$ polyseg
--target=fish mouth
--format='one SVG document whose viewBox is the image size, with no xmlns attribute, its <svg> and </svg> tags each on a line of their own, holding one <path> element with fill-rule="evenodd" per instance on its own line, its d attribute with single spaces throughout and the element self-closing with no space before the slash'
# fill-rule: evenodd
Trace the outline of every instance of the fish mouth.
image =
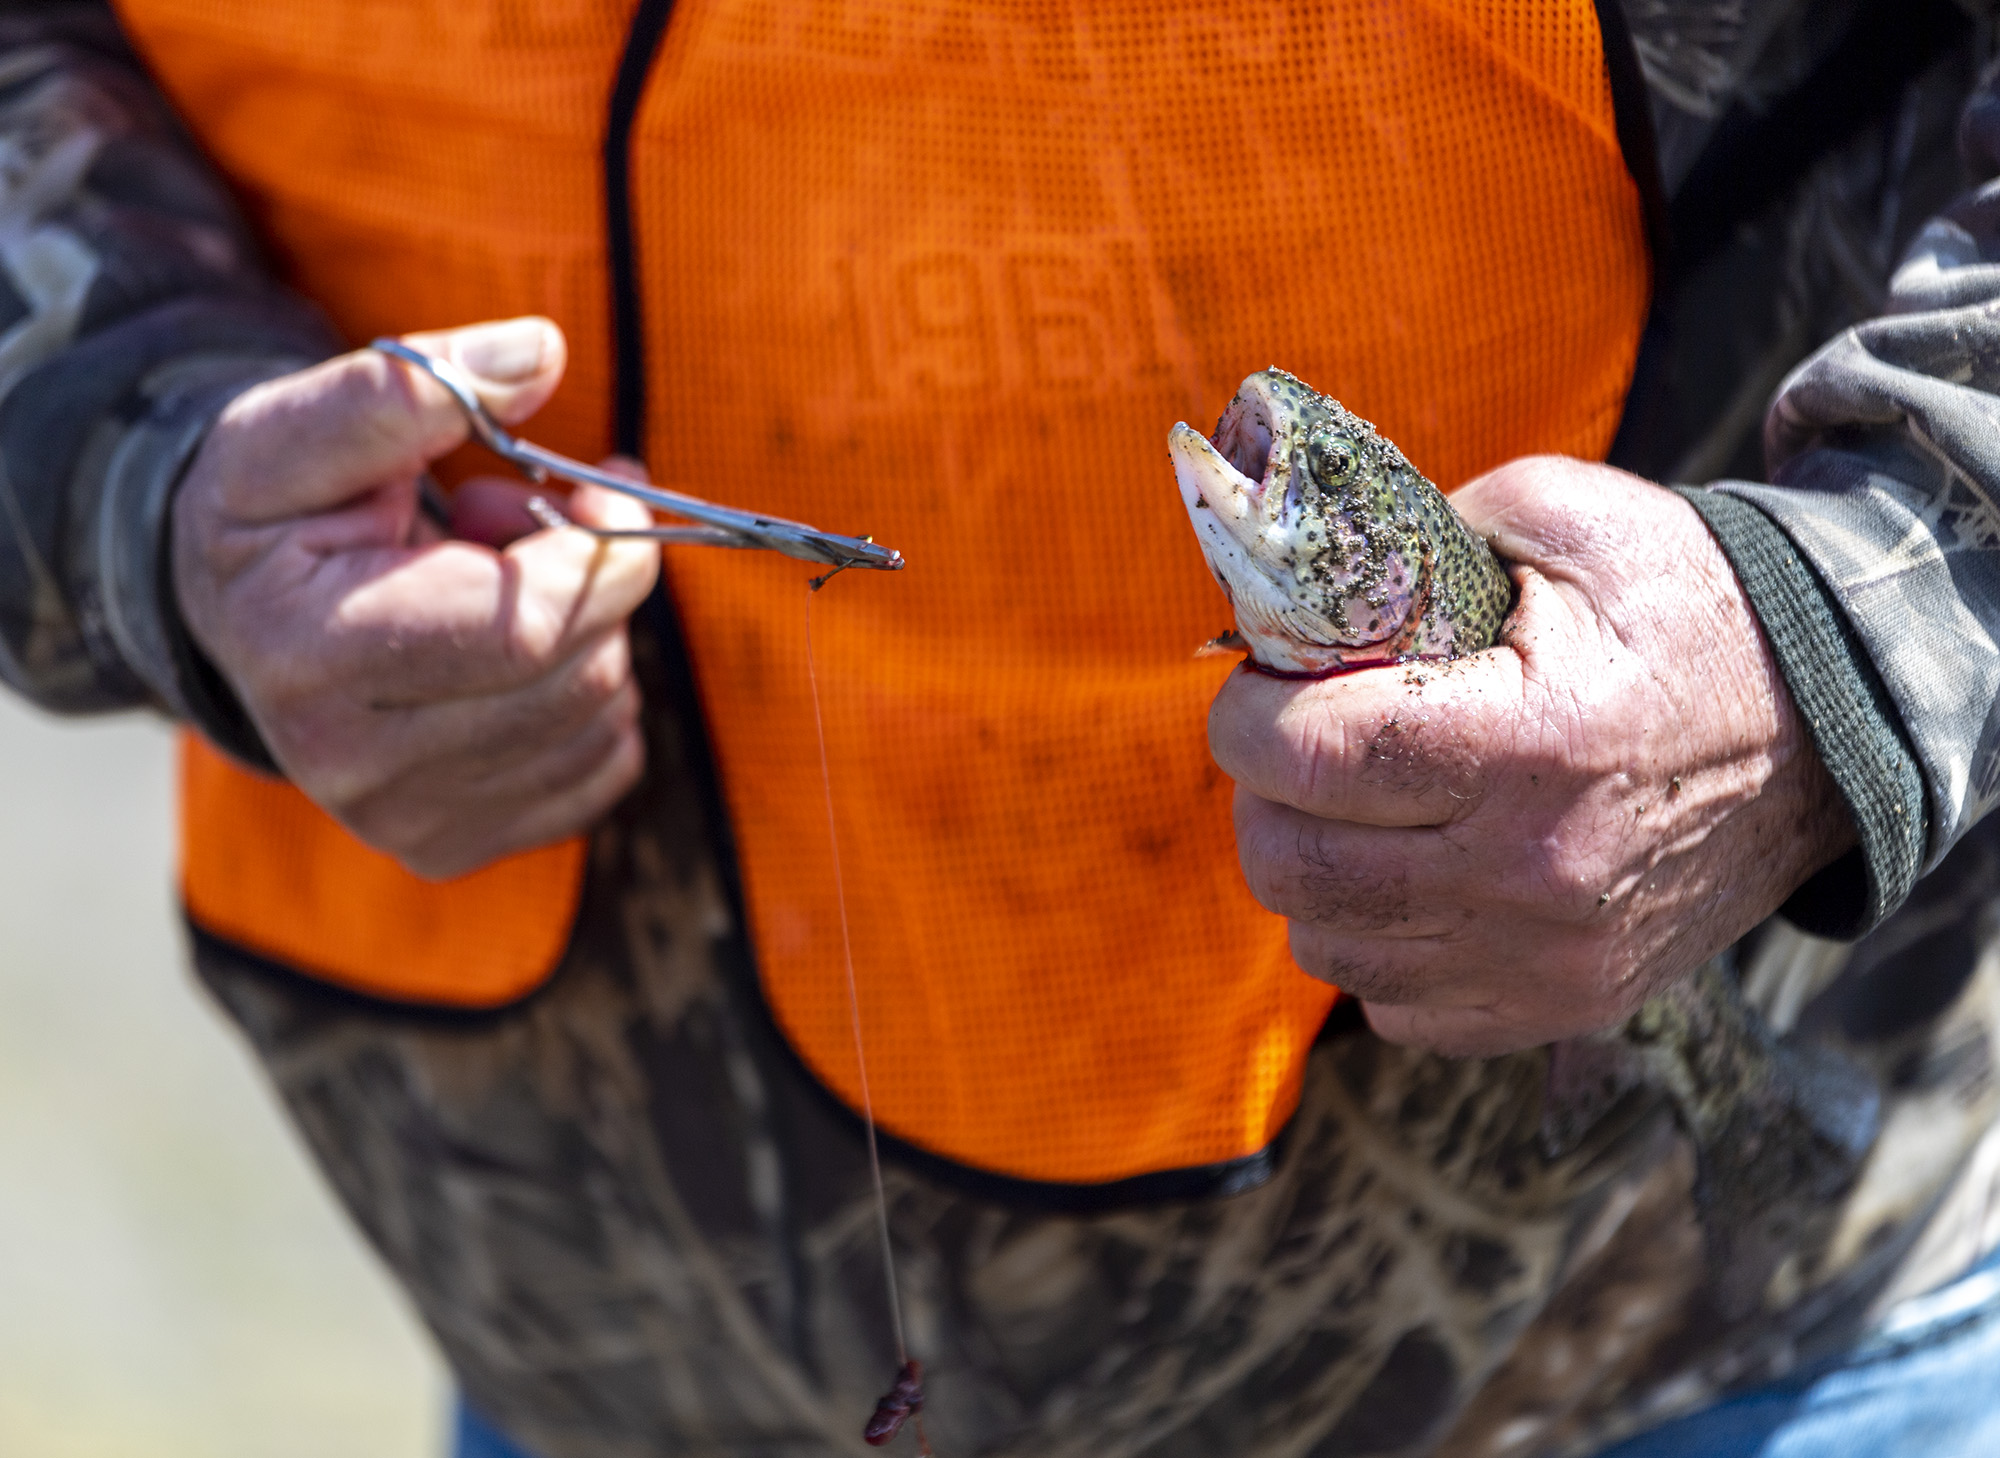
<svg viewBox="0 0 2000 1458">
<path fill-rule="evenodd" d="M 1286 552 L 1286 472 L 1274 426 L 1276 408 L 1260 377 L 1252 377 L 1229 405 L 1212 440 L 1185 423 L 1177 423 L 1169 434 L 1169 448 L 1182 498 L 1207 563 L 1230 602 L 1240 632 L 1255 661 L 1269 669 L 1318 676 L 1343 662 L 1347 637 L 1339 626 L 1299 599 L 1286 568 L 1278 564 Z"/>
<path fill-rule="evenodd" d="M 1202 511 L 1210 512 L 1244 545 L 1256 532 L 1267 489 L 1273 478 L 1273 403 L 1254 377 L 1232 400 L 1217 427 L 1213 440 L 1183 422 L 1174 426 L 1169 442 L 1183 499 L 1200 532 Z"/>
<path fill-rule="evenodd" d="M 1328 645 L 1338 641 L 1332 624 L 1295 602 L 1260 559 L 1266 524 L 1263 510 L 1271 479 L 1254 480 L 1205 436 L 1185 423 L 1176 423 L 1169 435 L 1169 447 L 1183 500 L 1208 565 L 1230 602 L 1238 624 L 1259 663 L 1285 669 L 1316 666 L 1294 661 L 1292 644 Z M 1245 411 L 1249 424 L 1232 434 L 1219 426 L 1218 433 L 1247 461 L 1261 448 L 1268 466 L 1269 435 L 1257 436 L 1258 419 Z"/>
<path fill-rule="evenodd" d="M 1264 375 L 1260 374 L 1246 380 L 1223 414 L 1212 439 L 1215 448 L 1243 478 L 1267 484 L 1274 472 L 1273 452 L 1275 403 Z"/>
<path fill-rule="evenodd" d="M 1240 541 L 1258 514 L 1263 494 L 1263 483 L 1244 474 L 1200 432 L 1181 421 L 1170 432 L 1169 447 L 1183 501 L 1205 541 L 1214 535 L 1216 523 Z M 1203 517 L 1210 519 L 1205 529 Z"/>
</svg>

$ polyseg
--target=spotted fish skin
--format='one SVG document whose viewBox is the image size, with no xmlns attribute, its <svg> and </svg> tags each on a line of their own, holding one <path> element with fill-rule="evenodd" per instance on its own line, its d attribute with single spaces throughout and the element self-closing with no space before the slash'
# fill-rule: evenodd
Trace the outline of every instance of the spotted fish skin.
<svg viewBox="0 0 2000 1458">
<path fill-rule="evenodd" d="M 1491 549 L 1467 527 L 1438 489 L 1368 422 L 1283 370 L 1272 368 L 1247 377 L 1210 438 L 1181 422 L 1170 432 L 1169 445 L 1180 489 L 1205 557 L 1232 604 L 1239 634 L 1259 665 L 1278 672 L 1311 676 L 1417 658 L 1455 657 L 1491 646 L 1513 602 L 1512 582 Z"/>
</svg>

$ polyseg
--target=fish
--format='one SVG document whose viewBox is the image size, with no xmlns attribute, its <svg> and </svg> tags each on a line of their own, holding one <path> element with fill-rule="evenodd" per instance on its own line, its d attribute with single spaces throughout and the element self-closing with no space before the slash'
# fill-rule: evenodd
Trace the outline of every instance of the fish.
<svg viewBox="0 0 2000 1458">
<path fill-rule="evenodd" d="M 1490 647 L 1514 602 L 1513 582 L 1491 548 L 1467 527 L 1440 491 L 1373 425 L 1281 369 L 1250 374 L 1225 411 L 1212 440 L 1184 423 L 1174 425 L 1168 441 L 1181 494 L 1206 559 L 1234 610 L 1237 636 L 1265 670 L 1305 678 L 1415 658 L 1453 658 Z"/>
<path fill-rule="evenodd" d="M 1309 679 L 1371 667 L 1472 655 L 1493 647 L 1516 600 L 1511 576 L 1493 548 L 1465 523 L 1442 492 L 1371 424 L 1285 370 L 1271 368 L 1247 376 L 1210 437 L 1181 422 L 1171 428 L 1169 449 L 1180 494 L 1205 559 L 1231 604 L 1236 628 L 1204 647 L 1242 651 L 1264 674 Z M 1589 1129 L 1664 1099 L 1695 1155 L 1694 1205 L 1703 1230 L 1711 1299 L 1728 1316 L 1752 1310 L 1786 1255 L 1826 1233 L 1841 1194 L 1853 1185 L 1880 1127 L 1880 1089 L 1860 1065 L 1825 1045 L 1780 1037 L 1746 1000 L 1729 952 L 1653 996 L 1613 1029 L 1549 1045 L 1543 1096 L 1542 1143 L 1552 1159 L 1578 1146 Z"/>
</svg>

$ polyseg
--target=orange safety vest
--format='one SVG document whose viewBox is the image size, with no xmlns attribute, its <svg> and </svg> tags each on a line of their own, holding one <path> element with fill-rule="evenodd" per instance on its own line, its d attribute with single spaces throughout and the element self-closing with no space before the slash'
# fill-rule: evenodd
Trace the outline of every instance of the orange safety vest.
<svg viewBox="0 0 2000 1458">
<path fill-rule="evenodd" d="M 1262 1151 L 1295 1107 L 1305 1056 L 1334 994 L 1291 965 L 1283 923 L 1252 902 L 1236 864 L 1227 784 L 1206 753 L 1205 711 L 1228 667 L 1190 652 L 1229 621 L 1180 507 L 1163 443 L 1174 420 L 1212 420 L 1246 372 L 1277 363 L 1345 400 L 1445 484 L 1530 451 L 1602 456 L 1620 415 L 1649 291 L 1639 198 L 1620 151 L 1598 22 L 1590 0 L 1210 1 L 679 0 L 632 123 L 630 180 L 654 474 L 700 494 L 879 538 L 907 554 L 904 574 L 847 573 L 814 601 L 814 632 L 874 1103 L 887 1130 L 948 1160 L 1019 1178 L 1086 1184 L 1218 1164 Z M 612 357 L 600 144 L 633 0 L 121 0 L 126 24 L 200 139 L 238 185 L 290 278 L 353 339 L 539 310 L 572 338 L 572 373 L 528 434 L 586 458 L 606 449 Z M 581 847 L 556 846 L 435 886 L 362 847 L 301 797 L 189 740 L 185 758 L 184 899 L 197 926 L 327 980 L 390 998 L 490 1007 L 538 986 L 558 962 L 578 900 Z M 722 778 L 765 995 L 783 1032 L 816 1075 L 852 1105 L 859 1095 L 804 653 L 807 568 L 767 555 L 670 548 L 667 565 Z"/>
</svg>

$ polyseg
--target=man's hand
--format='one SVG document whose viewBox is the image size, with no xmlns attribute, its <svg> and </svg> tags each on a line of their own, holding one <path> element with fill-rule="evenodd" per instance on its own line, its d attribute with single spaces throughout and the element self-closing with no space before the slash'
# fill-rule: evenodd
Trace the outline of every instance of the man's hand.
<svg viewBox="0 0 2000 1458">
<path fill-rule="evenodd" d="M 430 377 L 372 351 L 360 351 L 248 391 L 226 408 L 191 467 L 174 508 L 172 559 L 177 597 L 191 633 L 236 689 L 281 767 L 303 791 L 361 837 L 425 876 L 447 877 L 590 826 L 636 781 L 644 762 L 625 620 L 651 589 L 658 570 L 658 549 L 644 542 L 602 544 L 579 530 L 532 532 L 519 483 L 467 482 L 454 504 L 459 539 L 448 539 L 418 511 L 418 479 L 431 461 L 464 441 L 468 426 L 456 401 Z M 472 375 L 488 408 L 510 424 L 533 414 L 557 387 L 566 357 L 562 333 L 548 320 L 524 319 L 408 338 L 413 347 L 453 360 Z M 569 514 L 600 526 L 645 525 L 645 509 L 613 493 L 582 488 L 569 499 Z"/>
<path fill-rule="evenodd" d="M 1608 1026 L 1746 931 L 1855 840 L 1843 802 L 1808 740 L 1753 613 L 1719 547 L 1685 500 L 1616 470 L 1557 457 L 1516 461 L 1464 487 L 1453 504 L 1514 568 L 1521 599 L 1498 648 L 1452 664 L 1419 663 L 1304 683 L 1238 670 L 1216 699 L 1209 726 L 1214 757 L 1237 784 L 1236 823 L 1242 866 L 1260 902 L 1290 919 L 1292 952 L 1302 967 L 1360 997 L 1373 1028 L 1386 1038 L 1459 1054 L 1496 1053 Z"/>
</svg>

